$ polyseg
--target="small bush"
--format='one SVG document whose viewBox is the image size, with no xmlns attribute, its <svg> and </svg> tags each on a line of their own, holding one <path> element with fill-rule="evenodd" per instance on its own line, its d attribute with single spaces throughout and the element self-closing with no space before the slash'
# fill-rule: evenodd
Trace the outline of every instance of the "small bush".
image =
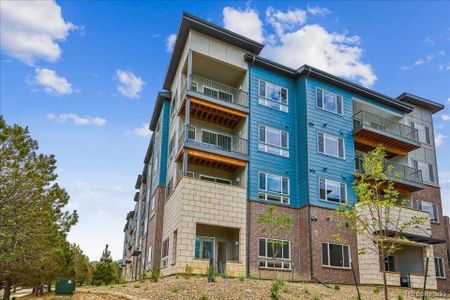
<svg viewBox="0 0 450 300">
<path fill-rule="evenodd" d="M 239 279 L 240 282 L 243 282 L 245 279 L 246 278 L 242 275 L 240 275 L 238 279 Z"/>
<path fill-rule="evenodd" d="M 147 286 L 145 286 L 144 289 L 144 291 L 148 291 L 149 287 Z"/>
<path fill-rule="evenodd" d="M 308 288 L 306 287 L 304 287 L 303 290 L 304 293 L 310 295 L 310 292 Z"/>
<path fill-rule="evenodd" d="M 134 287 L 135 288 L 139 288 L 142 287 L 138 284 L 135 284 Z"/>
<path fill-rule="evenodd" d="M 192 271 L 193 271 L 192 267 L 190 265 L 186 264 L 185 268 L 185 272 L 184 277 L 185 279 L 189 279 L 192 275 Z"/>
<path fill-rule="evenodd" d="M 207 293 L 203 293 L 201 297 L 200 296 L 200 300 L 208 300 L 209 298 L 208 294 Z"/>
<path fill-rule="evenodd" d="M 177 287 L 172 287 L 171 291 L 173 292 L 171 293 L 175 293 L 174 294 L 178 292 L 179 290 L 179 288 Z"/>
<path fill-rule="evenodd" d="M 376 286 L 373 290 L 374 295 L 375 294 L 379 294 L 381 292 L 382 288 L 380 286 Z"/>
<path fill-rule="evenodd" d="M 333 289 L 337 291 L 341 290 L 340 289 L 340 285 L 336 284 L 334 286 L 333 284 Z"/>
<path fill-rule="evenodd" d="M 321 299 L 320 295 L 317 294 L 313 296 L 313 300 L 321 300 Z"/>
<path fill-rule="evenodd" d="M 150 277 L 152 281 L 157 282 L 158 282 L 161 276 L 160 272 L 160 268 L 155 266 L 155 267 L 152 268 L 151 273 L 151 277 Z"/>
<path fill-rule="evenodd" d="M 216 280 L 216 273 L 212 267 L 208 267 L 207 272 L 208 282 L 215 282 Z"/>
<path fill-rule="evenodd" d="M 273 283 L 270 290 L 270 295 L 271 299 L 276 299 L 276 300 L 280 299 L 280 292 L 285 285 L 285 281 L 279 278 L 277 278 Z"/>
<path fill-rule="evenodd" d="M 113 289 L 115 286 L 114 285 L 110 285 L 109 288 Z"/>
<path fill-rule="evenodd" d="M 252 280 L 254 280 L 258 279 L 258 276 L 253 273 L 250 273 L 249 276 Z"/>
<path fill-rule="evenodd" d="M 404 296 L 402 292 L 401 294 L 400 292 L 396 294 L 395 299 L 398 300 L 404 300 Z"/>
</svg>

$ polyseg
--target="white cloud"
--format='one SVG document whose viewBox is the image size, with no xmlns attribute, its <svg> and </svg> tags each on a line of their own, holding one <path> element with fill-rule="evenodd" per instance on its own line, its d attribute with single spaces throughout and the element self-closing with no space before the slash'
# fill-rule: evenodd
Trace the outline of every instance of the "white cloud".
<svg viewBox="0 0 450 300">
<path fill-rule="evenodd" d="M 263 24 L 255 10 L 249 8 L 242 10 L 229 7 L 225 7 L 223 11 L 223 21 L 226 28 L 230 30 L 259 41 L 268 41 L 261 55 L 292 68 L 298 68 L 304 64 L 310 65 L 330 73 L 356 81 L 367 86 L 373 85 L 377 78 L 370 64 L 362 62 L 363 50 L 360 46 L 360 38 L 355 35 L 350 35 L 346 32 L 342 33 L 329 32 L 322 26 L 315 24 L 305 24 L 306 16 L 303 10 L 292 9 L 285 12 L 277 11 L 269 7 L 267 11 L 267 23 L 274 28 L 275 34 L 270 34 L 263 35 Z"/>
<path fill-rule="evenodd" d="M 107 120 L 103 118 L 97 117 L 92 117 L 88 116 L 82 117 L 77 115 L 73 113 L 59 114 L 57 115 L 50 113 L 46 116 L 49 120 L 53 120 L 61 123 L 65 123 L 66 121 L 71 120 L 73 121 L 75 125 L 87 125 L 102 126 L 106 124 Z"/>
<path fill-rule="evenodd" d="M 441 119 L 444 121 L 449 121 L 450 119 L 450 115 L 448 114 L 443 114 L 442 116 L 441 114 Z"/>
<path fill-rule="evenodd" d="M 434 55 L 431 53 L 430 53 L 423 58 L 418 59 L 411 65 L 405 65 L 400 68 L 403 70 L 411 70 L 418 66 L 430 63 L 434 58 Z"/>
<path fill-rule="evenodd" d="M 35 68 L 35 75 L 34 80 L 30 83 L 41 86 L 47 93 L 54 94 L 59 96 L 71 94 L 73 91 L 71 83 L 68 82 L 66 78 L 58 76 L 55 71 L 49 69 L 43 68 Z"/>
<path fill-rule="evenodd" d="M 130 71 L 127 71 L 118 69 L 116 72 L 117 79 L 119 82 L 117 86 L 117 90 L 125 97 L 130 98 L 139 98 L 142 90 L 145 83 L 142 79 Z"/>
<path fill-rule="evenodd" d="M 266 17 L 267 21 L 274 29 L 277 35 L 282 36 L 286 30 L 291 30 L 297 26 L 301 25 L 305 23 L 307 18 L 306 11 L 299 9 L 288 10 L 285 12 L 279 11 L 281 10 L 276 10 L 272 7 L 268 7 L 266 11 Z"/>
<path fill-rule="evenodd" d="M 450 71 L 450 63 L 446 64 L 441 64 L 439 67 L 440 70 Z"/>
<path fill-rule="evenodd" d="M 167 52 L 171 52 L 173 51 L 177 36 L 176 34 L 170 34 L 166 39 L 166 50 Z"/>
<path fill-rule="evenodd" d="M 308 6 L 307 11 L 309 14 L 314 15 L 324 16 L 329 14 L 332 12 L 329 9 L 317 6 L 313 7 L 314 6 Z"/>
<path fill-rule="evenodd" d="M 447 135 L 442 135 L 444 134 L 437 133 L 435 136 L 435 143 L 436 147 L 441 147 L 444 143 L 444 141 L 447 137 Z"/>
<path fill-rule="evenodd" d="M 73 24 L 64 20 L 62 16 L 61 7 L 54 1 L 2 1 L 1 5 L 0 16 L 1 21 L 0 30 L 0 35 L 2 38 L 1 47 L 3 51 L 27 64 L 32 64 L 38 59 L 43 59 L 49 61 L 56 61 L 60 56 L 62 51 L 58 43 L 65 40 L 70 30 L 76 28 Z"/>
<path fill-rule="evenodd" d="M 223 10 L 223 19 L 224 27 L 229 30 L 237 33 L 254 40 L 258 42 L 264 42 L 263 29 L 263 24 L 259 17 L 258 12 L 255 10 L 248 8 L 244 10 L 238 9 L 231 7 L 225 7 Z"/>
<path fill-rule="evenodd" d="M 141 127 L 136 128 L 126 133 L 129 135 L 133 135 L 146 138 L 151 136 L 151 132 L 149 128 L 149 123 L 143 123 L 142 122 Z"/>
</svg>

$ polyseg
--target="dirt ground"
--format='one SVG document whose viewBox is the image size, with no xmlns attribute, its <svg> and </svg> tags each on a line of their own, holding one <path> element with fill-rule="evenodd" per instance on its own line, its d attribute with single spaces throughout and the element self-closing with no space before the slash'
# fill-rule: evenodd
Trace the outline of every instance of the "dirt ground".
<svg viewBox="0 0 450 300">
<path fill-rule="evenodd" d="M 208 283 L 206 277 L 193 277 L 189 279 L 169 277 L 156 282 L 146 281 L 108 286 L 78 288 L 72 300 L 98 300 L 119 299 L 130 300 L 153 299 L 163 300 L 168 299 L 198 299 L 202 300 L 223 299 L 270 299 L 270 289 L 273 281 L 246 279 L 242 280 L 218 278 L 214 284 Z M 280 299 L 340 300 L 352 300 L 357 299 L 357 293 L 354 286 L 338 285 L 332 285 L 328 288 L 320 284 L 308 283 L 288 283 L 282 289 Z M 390 288 L 389 293 L 390 299 L 400 300 L 421 299 L 417 290 L 398 288 Z M 367 300 L 383 299 L 383 287 L 363 286 L 361 290 L 361 299 Z M 450 295 L 439 294 L 435 292 L 428 299 L 449 299 Z"/>
</svg>

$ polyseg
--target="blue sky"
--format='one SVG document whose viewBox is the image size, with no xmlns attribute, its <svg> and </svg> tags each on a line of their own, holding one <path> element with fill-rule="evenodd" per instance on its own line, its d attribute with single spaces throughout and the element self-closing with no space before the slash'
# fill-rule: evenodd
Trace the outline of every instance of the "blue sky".
<svg viewBox="0 0 450 300">
<path fill-rule="evenodd" d="M 449 107 L 434 116 L 439 171 L 445 212 L 450 215 L 450 61 L 450 2 L 303 2 L 297 1 L 213 2 L 79 1 L 31 2 L 1 2 L 1 53 L 0 90 L 1 112 L 8 122 L 29 126 L 32 136 L 39 141 L 42 152 L 55 154 L 58 160 L 59 181 L 71 195 L 70 209 L 78 209 L 80 220 L 68 238 L 79 244 L 92 259 L 98 259 L 105 244 L 110 243 L 114 259 L 122 256 L 123 230 L 126 212 L 133 208 L 134 183 L 143 166 L 143 159 L 150 136 L 146 129 L 158 92 L 161 88 L 170 56 L 169 37 L 177 32 L 182 12 L 186 11 L 264 42 L 267 46 L 262 55 L 294 67 L 306 63 L 366 85 L 378 91 L 394 97 L 407 91 L 444 104 Z"/>
</svg>

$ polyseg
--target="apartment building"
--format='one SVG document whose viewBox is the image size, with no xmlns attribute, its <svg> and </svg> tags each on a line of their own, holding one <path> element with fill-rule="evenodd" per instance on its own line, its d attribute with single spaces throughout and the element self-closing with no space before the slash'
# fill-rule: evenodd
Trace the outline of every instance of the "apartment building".
<svg viewBox="0 0 450 300">
<path fill-rule="evenodd" d="M 449 271 L 447 233 L 442 210 L 433 133 L 433 114 L 443 109 L 443 105 L 408 93 L 393 98 L 306 65 L 295 70 L 258 56 L 264 45 L 186 13 L 182 18 L 174 49 L 163 85 L 165 91 L 158 94 L 150 125 L 153 134 L 144 161 L 144 169 L 136 183 L 137 194 L 134 220 L 141 225 L 136 232 L 128 230 L 129 217 L 125 229 L 124 261 L 132 266 L 134 279 L 142 272 L 158 266 L 164 275 L 183 273 L 188 264 L 196 274 L 205 274 L 208 266 L 232 276 L 249 275 L 271 278 L 276 268 L 287 279 L 345 283 L 353 283 L 352 265 L 359 283 L 380 284 L 382 280 L 380 266 L 387 265 L 389 284 L 396 286 L 422 287 L 427 260 L 429 273 L 428 288 L 449 289 L 450 283 L 446 276 Z M 368 242 L 367 237 L 357 235 L 345 227 L 340 227 L 333 212 L 342 202 L 357 203 L 352 187 L 355 170 L 361 170 L 361 156 L 382 143 L 387 153 L 386 165 L 392 165 L 400 175 L 394 185 L 411 205 L 403 210 L 403 216 L 425 216 L 430 220 L 404 234 L 411 242 L 394 255 L 380 262 L 377 255 L 359 255 L 357 249 Z M 293 217 L 293 230 L 278 238 L 283 242 L 274 266 L 272 259 L 271 242 L 257 222 L 258 215 L 266 210 L 268 203 Z M 130 239 L 136 241 L 131 252 L 125 251 Z M 338 232 L 346 243 L 339 245 L 334 237 Z"/>
</svg>

